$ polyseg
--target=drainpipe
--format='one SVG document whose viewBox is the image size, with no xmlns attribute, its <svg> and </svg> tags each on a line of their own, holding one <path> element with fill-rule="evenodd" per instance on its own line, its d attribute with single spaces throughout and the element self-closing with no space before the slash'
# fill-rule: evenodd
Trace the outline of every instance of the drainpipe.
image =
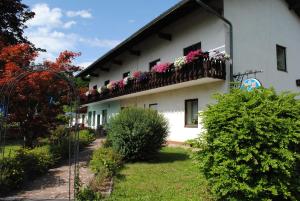
<svg viewBox="0 0 300 201">
<path fill-rule="evenodd" d="M 199 5 L 207 11 L 219 18 L 229 26 L 230 36 L 230 82 L 232 83 L 234 81 L 233 78 L 233 26 L 231 22 L 227 19 L 225 18 L 217 12 L 212 8 L 210 7 L 201 0 L 195 0 Z"/>
</svg>

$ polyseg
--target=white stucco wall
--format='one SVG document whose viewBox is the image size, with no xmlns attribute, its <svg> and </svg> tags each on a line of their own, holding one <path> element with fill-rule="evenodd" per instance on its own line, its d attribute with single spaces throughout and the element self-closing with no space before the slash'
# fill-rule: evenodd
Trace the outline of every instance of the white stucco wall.
<svg viewBox="0 0 300 201">
<path fill-rule="evenodd" d="M 212 95 L 218 92 L 223 91 L 225 86 L 223 81 L 217 81 L 217 82 L 201 85 L 175 90 L 171 90 L 166 92 L 158 93 L 129 99 L 121 100 L 120 103 L 122 107 L 135 106 L 145 108 L 149 108 L 149 104 L 157 103 L 158 104 L 157 108 L 158 112 L 162 113 L 169 122 L 169 133 L 168 140 L 182 142 L 188 139 L 192 139 L 197 137 L 202 131 L 202 127 L 200 123 L 197 128 L 189 128 L 185 127 L 185 100 L 192 99 L 198 99 L 198 108 L 199 112 L 203 111 L 207 107 L 208 103 L 212 103 L 213 101 Z M 200 117 L 197 122 L 201 122 Z"/>
<path fill-rule="evenodd" d="M 300 17 L 295 14 L 292 10 L 289 10 L 287 3 L 283 0 L 224 0 L 224 16 L 232 22 L 234 31 L 233 33 L 234 43 L 234 72 L 244 72 L 248 70 L 261 69 L 265 72 L 256 75 L 265 87 L 274 87 L 278 90 L 287 90 L 300 92 L 300 87 L 297 87 L 295 81 L 300 78 L 300 66 L 299 62 L 300 42 Z M 277 71 L 276 44 L 286 47 L 287 55 L 287 72 Z M 228 39 L 226 43 L 228 44 Z"/>
</svg>

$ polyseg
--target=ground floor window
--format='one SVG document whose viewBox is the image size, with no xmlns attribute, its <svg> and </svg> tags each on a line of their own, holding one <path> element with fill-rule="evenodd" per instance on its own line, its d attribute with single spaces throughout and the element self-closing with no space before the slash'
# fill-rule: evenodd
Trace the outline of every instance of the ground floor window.
<svg viewBox="0 0 300 201">
<path fill-rule="evenodd" d="M 98 114 L 97 117 L 97 126 L 100 126 L 100 114 Z"/>
<path fill-rule="evenodd" d="M 96 115 L 96 111 L 93 111 L 93 117 L 92 126 L 95 126 Z"/>
<path fill-rule="evenodd" d="M 102 125 L 105 125 L 107 122 L 107 110 L 105 109 L 106 110 L 102 110 Z"/>
<path fill-rule="evenodd" d="M 92 112 L 90 112 L 92 111 L 88 112 L 88 126 L 91 126 Z"/>
<path fill-rule="evenodd" d="M 191 99 L 189 100 L 185 100 L 185 127 L 198 127 L 198 99 Z"/>
<path fill-rule="evenodd" d="M 85 115 L 82 115 L 82 124 L 85 124 Z"/>
<path fill-rule="evenodd" d="M 158 104 L 156 103 L 152 103 L 154 104 L 149 104 L 149 108 L 157 111 L 158 109 Z"/>
</svg>

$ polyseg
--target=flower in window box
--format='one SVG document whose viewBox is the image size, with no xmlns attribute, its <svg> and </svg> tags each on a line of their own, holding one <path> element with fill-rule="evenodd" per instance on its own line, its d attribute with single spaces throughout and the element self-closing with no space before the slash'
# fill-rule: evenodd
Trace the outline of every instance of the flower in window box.
<svg viewBox="0 0 300 201">
<path fill-rule="evenodd" d="M 199 50 L 195 50 L 191 51 L 186 55 L 186 59 L 187 63 L 190 63 L 199 58 L 202 54 L 202 50 L 200 48 Z"/>
<path fill-rule="evenodd" d="M 178 58 L 174 61 L 174 65 L 176 69 L 181 69 L 183 65 L 184 66 L 187 62 L 186 56 L 183 56 Z"/>
<path fill-rule="evenodd" d="M 140 82 L 146 81 L 148 77 L 147 78 L 147 73 L 145 72 L 141 72 L 140 76 L 137 78 L 137 81 Z"/>
<path fill-rule="evenodd" d="M 135 73 L 134 71 L 132 75 L 134 79 L 135 77 L 136 79 L 140 77 L 141 73 L 141 71 L 135 71 Z"/>
<path fill-rule="evenodd" d="M 168 71 L 170 69 L 171 65 L 170 63 L 158 63 L 160 64 L 156 64 L 152 69 L 153 72 L 160 73 L 164 73 Z"/>
<path fill-rule="evenodd" d="M 99 94 L 103 93 L 102 92 L 102 87 L 100 87 L 97 89 Z"/>
<path fill-rule="evenodd" d="M 125 88 L 125 84 L 123 78 L 121 81 L 120 79 L 117 83 L 117 85 L 120 89 L 124 89 Z"/>
<path fill-rule="evenodd" d="M 130 77 L 125 77 L 123 80 L 123 84 L 126 86 L 128 84 L 129 78 Z"/>
<path fill-rule="evenodd" d="M 116 82 L 112 81 L 110 81 L 108 85 L 107 83 L 107 88 L 110 90 L 114 90 L 116 87 Z"/>
<path fill-rule="evenodd" d="M 108 88 L 106 86 L 102 86 L 101 89 L 101 93 L 104 94 L 108 92 Z"/>
</svg>

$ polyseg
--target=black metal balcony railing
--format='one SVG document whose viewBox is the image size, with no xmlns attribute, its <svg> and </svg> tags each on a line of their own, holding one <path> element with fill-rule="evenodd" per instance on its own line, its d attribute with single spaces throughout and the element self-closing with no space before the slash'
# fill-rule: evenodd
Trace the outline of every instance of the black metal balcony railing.
<svg viewBox="0 0 300 201">
<path fill-rule="evenodd" d="M 190 63 L 185 65 L 180 69 L 175 69 L 173 64 L 168 72 L 162 73 L 148 72 L 144 72 L 142 79 L 136 78 L 132 78 L 128 79 L 128 83 L 123 87 L 116 87 L 112 90 L 105 90 L 100 93 L 98 93 L 96 89 L 92 90 L 89 95 L 85 97 L 82 101 L 83 104 L 99 101 L 116 97 L 129 94 L 157 88 L 189 81 L 207 77 L 208 78 L 212 78 L 221 79 L 225 80 L 226 76 L 226 63 L 224 60 L 212 59 L 201 57 L 196 60 Z"/>
</svg>

